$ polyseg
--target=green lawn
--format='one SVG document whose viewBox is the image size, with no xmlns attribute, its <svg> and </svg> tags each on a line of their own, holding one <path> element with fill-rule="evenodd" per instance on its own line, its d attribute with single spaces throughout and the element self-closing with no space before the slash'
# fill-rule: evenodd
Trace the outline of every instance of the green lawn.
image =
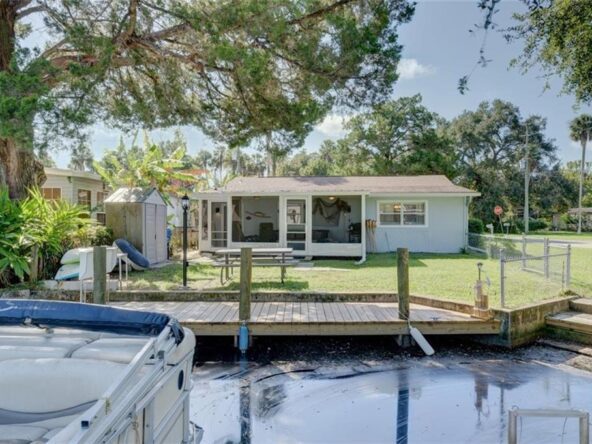
<svg viewBox="0 0 592 444">
<path fill-rule="evenodd" d="M 356 265 L 353 260 L 314 260 L 314 267 L 288 269 L 286 282 L 282 285 L 279 280 L 279 268 L 254 268 L 253 273 L 253 290 L 295 291 L 396 291 L 396 258 L 394 254 L 372 254 L 363 265 Z M 412 254 L 410 262 L 410 285 L 412 294 L 427 295 L 459 301 L 472 302 L 474 284 L 477 277 L 477 262 L 483 262 L 484 275 L 492 282 L 488 290 L 491 306 L 499 306 L 499 261 L 472 254 Z M 520 263 L 508 264 L 506 271 L 507 281 L 506 305 L 516 306 L 558 296 L 561 291 L 560 277 L 562 265 L 551 263 L 551 270 L 559 276 L 548 282 L 539 274 L 520 271 Z M 162 268 L 143 272 L 134 272 L 130 277 L 130 288 L 141 289 L 178 289 L 182 279 L 181 265 L 177 263 Z M 204 264 L 190 265 L 188 276 L 189 286 L 194 289 L 221 289 L 238 290 L 238 272 L 225 286 L 220 286 L 219 270 Z M 582 294 L 592 295 L 592 277 L 587 269 L 592 263 L 592 250 L 574 249 L 572 260 L 572 288 Z M 533 261 L 532 268 L 539 268 Z"/>
</svg>

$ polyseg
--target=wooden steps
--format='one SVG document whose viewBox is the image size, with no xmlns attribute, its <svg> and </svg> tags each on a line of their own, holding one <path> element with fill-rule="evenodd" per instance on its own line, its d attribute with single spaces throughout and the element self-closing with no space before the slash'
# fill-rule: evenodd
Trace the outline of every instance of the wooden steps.
<svg viewBox="0 0 592 444">
<path fill-rule="evenodd" d="M 570 309 L 574 311 L 583 313 L 592 314 L 592 298 L 578 298 L 570 301 Z"/>
<path fill-rule="evenodd" d="M 573 311 L 568 311 L 566 312 L 562 312 L 549 316 L 546 321 L 547 325 L 563 328 L 581 333 L 592 334 L 592 314 L 584 313 Z"/>
</svg>

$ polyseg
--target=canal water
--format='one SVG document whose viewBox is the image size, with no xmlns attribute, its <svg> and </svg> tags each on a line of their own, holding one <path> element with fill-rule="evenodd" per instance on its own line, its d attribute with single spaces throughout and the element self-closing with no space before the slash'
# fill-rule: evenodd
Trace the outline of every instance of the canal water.
<svg viewBox="0 0 592 444">
<path fill-rule="evenodd" d="M 592 361 L 588 358 L 544 346 L 535 346 L 512 352 L 460 345 L 451 341 L 435 343 L 436 355 L 427 358 L 416 352 L 402 352 L 389 338 L 369 338 L 353 341 L 334 339 L 292 339 L 260 339 L 246 361 L 236 361 L 232 347 L 222 343 L 198 345 L 198 360 L 193 377 L 194 387 L 191 398 L 192 420 L 204 428 L 203 443 L 443 443 L 507 443 L 508 410 L 513 409 L 580 409 L 592 411 L 592 374 L 588 370 Z M 578 420 L 559 418 L 523 418 L 518 421 L 519 443 L 578 443 Z"/>
</svg>

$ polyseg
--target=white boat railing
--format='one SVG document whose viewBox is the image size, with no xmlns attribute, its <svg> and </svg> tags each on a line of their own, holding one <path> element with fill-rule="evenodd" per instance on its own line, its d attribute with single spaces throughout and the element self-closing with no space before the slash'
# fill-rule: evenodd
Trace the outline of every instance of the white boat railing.
<svg viewBox="0 0 592 444">
<path fill-rule="evenodd" d="M 177 370 L 178 366 L 166 366 L 167 357 L 176 348 L 175 339 L 169 325 L 155 338 L 151 338 L 128 365 L 122 375 L 114 381 L 102 398 L 80 417 L 80 429 L 73 439 L 73 443 L 85 443 L 108 442 L 114 440 L 132 424 L 135 416 L 145 408 L 147 409 L 147 419 L 153 407 L 152 402 L 158 391 Z M 156 426 L 161 428 L 167 425 L 165 421 L 170 421 L 174 416 L 166 415 L 159 425 L 149 420 L 145 421 L 142 434 L 144 438 L 143 442 L 153 442 L 150 437 L 156 438 L 155 431 Z M 187 387 L 181 397 L 181 405 L 188 405 L 189 391 Z M 184 428 L 184 443 L 189 441 L 189 427 L 187 422 Z M 187 356 L 183 356 L 179 363 L 185 362 Z"/>
</svg>

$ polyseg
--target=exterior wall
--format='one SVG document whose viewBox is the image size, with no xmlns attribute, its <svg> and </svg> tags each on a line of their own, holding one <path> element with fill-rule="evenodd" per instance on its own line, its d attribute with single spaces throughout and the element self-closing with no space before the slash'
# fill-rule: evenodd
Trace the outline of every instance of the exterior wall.
<svg viewBox="0 0 592 444">
<path fill-rule="evenodd" d="M 45 183 L 42 186 L 42 188 L 61 188 L 61 195 L 62 199 L 72 202 L 73 196 L 73 186 L 71 180 L 67 177 L 47 174 Z"/>
<path fill-rule="evenodd" d="M 112 229 L 115 238 L 125 238 L 141 252 L 144 250 L 144 220 L 143 205 L 138 203 L 106 203 L 106 226 Z"/>
<path fill-rule="evenodd" d="M 394 251 L 401 246 L 415 252 L 456 253 L 465 246 L 466 231 L 468 222 L 466 197 L 420 197 L 414 198 L 393 196 L 367 197 L 366 204 L 366 219 L 378 220 L 378 214 L 377 209 L 379 201 L 387 200 L 408 201 L 423 201 L 427 202 L 426 226 L 377 226 L 374 234 L 376 246 L 376 250 L 372 250 L 371 240 L 367 238 L 367 252 L 385 252 Z"/>
<path fill-rule="evenodd" d="M 82 178 L 78 178 L 72 177 L 72 195 L 71 200 L 73 203 L 77 203 L 77 196 L 78 190 L 84 189 L 85 190 L 89 190 L 91 193 L 91 203 L 92 217 L 96 219 L 97 199 L 97 192 L 101 192 L 105 191 L 104 186 L 102 181 L 97 181 L 90 179 Z"/>
<path fill-rule="evenodd" d="M 95 180 L 86 178 L 81 178 L 72 176 L 54 175 L 48 172 L 45 183 L 42 186 L 42 188 L 61 188 L 61 197 L 62 199 L 75 204 L 78 202 L 77 195 L 79 189 L 89 190 L 91 193 L 91 209 L 95 210 L 97 205 L 97 192 L 101 192 L 105 191 L 103 182 L 99 180 Z M 94 210 L 91 215 L 96 219 L 96 212 Z"/>
</svg>

